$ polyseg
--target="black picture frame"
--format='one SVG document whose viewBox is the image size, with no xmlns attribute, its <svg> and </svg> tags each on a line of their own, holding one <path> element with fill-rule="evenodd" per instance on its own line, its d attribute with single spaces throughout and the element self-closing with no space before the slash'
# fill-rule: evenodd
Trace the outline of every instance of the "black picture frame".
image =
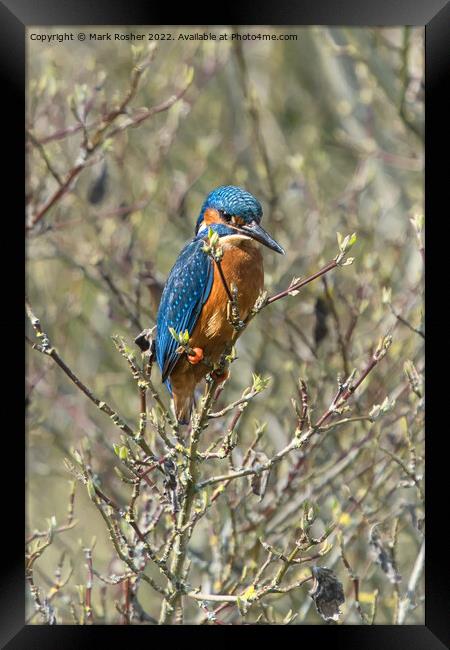
<svg viewBox="0 0 450 650">
<path fill-rule="evenodd" d="M 450 646 L 448 539 L 446 531 L 447 508 L 446 479 L 447 459 L 444 448 L 446 435 L 446 381 L 437 379 L 438 372 L 447 368 L 440 353 L 447 348 L 445 298 L 448 293 L 445 271 L 445 251 L 437 252 L 439 244 L 446 245 L 441 233 L 448 213 L 446 191 L 449 181 L 448 103 L 444 102 L 444 93 L 450 85 L 450 4 L 441 0 L 377 0 L 303 1 L 279 0 L 275 3 L 241 1 L 238 7 L 223 6 L 223 15 L 213 21 L 190 3 L 175 12 L 173 7 L 149 6 L 142 1 L 96 0 L 2 0 L 0 4 L 0 66 L 2 82 L 2 154 L 4 170 L 2 227 L 3 233 L 2 315 L 2 354 L 5 385 L 1 410 L 12 418 L 9 423 L 2 417 L 4 443 L 1 454 L 3 515 L 0 520 L 7 533 L 1 537 L 9 540 L 0 567 L 0 646 L 10 648 L 78 648 L 93 645 L 95 636 L 104 643 L 111 632 L 111 626 L 25 626 L 25 594 L 23 560 L 24 510 L 24 468 L 25 444 L 22 429 L 20 385 L 22 334 L 18 325 L 22 316 L 22 290 L 18 285 L 24 278 L 23 228 L 20 215 L 24 214 L 24 145 L 25 29 L 27 25 L 146 24 L 195 24 L 334 25 L 382 26 L 397 25 L 426 26 L 426 213 L 428 254 L 426 272 L 426 303 L 428 326 L 433 328 L 430 345 L 441 346 L 436 371 L 432 372 L 433 354 L 428 356 L 427 389 L 427 486 L 426 617 L 424 626 L 299 626 L 262 628 L 258 626 L 239 626 L 239 640 L 243 643 L 257 643 L 261 631 L 271 642 L 279 635 L 294 636 L 294 643 L 330 643 L 333 648 L 436 650 Z M 156 627 L 139 626 L 123 629 L 116 625 L 112 631 L 115 643 L 134 643 L 139 639 L 147 643 L 161 642 L 188 641 L 190 636 L 211 635 L 219 632 L 217 627 Z M 221 633 L 233 635 L 228 625 Z M 7 261 L 7 252 L 13 252 L 13 261 Z"/>
</svg>

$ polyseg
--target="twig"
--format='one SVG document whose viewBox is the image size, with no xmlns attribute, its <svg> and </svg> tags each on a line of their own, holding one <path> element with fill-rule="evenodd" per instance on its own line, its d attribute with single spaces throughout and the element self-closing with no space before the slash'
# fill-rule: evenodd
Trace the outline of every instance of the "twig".
<svg viewBox="0 0 450 650">
<path fill-rule="evenodd" d="M 233 42 L 241 80 L 245 103 L 251 122 L 255 138 L 263 163 L 270 192 L 269 202 L 272 210 L 276 207 L 278 199 L 273 171 L 271 166 L 267 148 L 262 132 L 260 115 L 255 92 L 251 85 L 250 79 L 243 51 L 242 44 L 238 39 Z"/>
<path fill-rule="evenodd" d="M 373 369 L 385 355 L 390 345 L 391 341 L 391 337 L 384 337 L 380 342 L 377 348 L 368 364 L 357 381 L 353 383 L 349 380 L 340 387 L 330 406 L 313 426 L 309 427 L 306 432 L 297 437 L 298 430 L 289 444 L 287 445 L 268 461 L 257 468 L 245 468 L 235 472 L 210 478 L 203 481 L 197 485 L 197 489 L 202 489 L 209 485 L 271 470 L 273 466 L 279 462 L 288 454 L 297 449 L 300 449 L 307 444 L 312 436 L 320 431 L 322 426 L 326 420 L 330 418 L 333 413 L 339 411 L 348 399 L 356 390 Z"/>
<path fill-rule="evenodd" d="M 326 264 L 322 269 L 308 277 L 303 279 L 284 290 L 268 298 L 264 306 L 271 304 L 276 301 L 299 290 L 314 280 L 324 275 L 335 268 L 339 265 L 335 259 Z"/>
<path fill-rule="evenodd" d="M 86 559 L 87 569 L 87 578 L 85 594 L 85 613 L 88 624 L 93 624 L 92 596 L 93 578 L 92 548 L 85 548 L 84 551 Z"/>
<path fill-rule="evenodd" d="M 406 326 L 412 331 L 417 334 L 422 338 L 425 339 L 425 333 L 421 330 L 417 328 L 416 328 L 394 310 L 394 309 L 391 303 L 390 307 L 393 314 L 399 322 Z"/>
<path fill-rule="evenodd" d="M 39 320 L 32 311 L 30 305 L 26 302 L 27 315 L 36 334 L 41 343 L 34 343 L 27 338 L 27 340 L 32 347 L 42 353 L 50 356 L 71 380 L 101 411 L 107 414 L 118 428 L 123 432 L 134 439 L 136 437 L 134 432 L 106 402 L 97 398 L 92 392 L 77 376 L 67 365 L 51 345 L 47 334 L 43 331 Z M 147 444 L 144 440 L 140 440 L 138 444 L 149 457 L 153 455 Z"/>
<path fill-rule="evenodd" d="M 87 166 L 87 160 L 83 160 L 82 162 L 76 164 L 66 175 L 64 179 L 57 189 L 33 216 L 25 228 L 29 230 L 33 229 L 36 224 L 41 220 L 54 204 L 68 192 L 73 182 L 84 168 Z"/>
<path fill-rule="evenodd" d="M 128 306 L 126 302 L 123 297 L 123 295 L 117 287 L 109 274 L 105 269 L 102 260 L 97 265 L 101 276 L 109 288 L 132 323 L 140 333 L 143 329 L 142 325 L 139 319 Z"/>
<path fill-rule="evenodd" d="M 353 584 L 354 594 L 354 598 L 358 612 L 363 623 L 364 624 L 368 623 L 367 618 L 362 609 L 359 598 L 359 578 L 354 572 L 345 554 L 344 549 L 342 534 L 338 535 L 340 548 L 340 552 L 342 561 L 348 572 L 350 578 Z"/>
<path fill-rule="evenodd" d="M 425 499 L 425 495 L 423 490 L 418 479 L 414 473 L 410 471 L 404 462 L 396 455 L 387 449 L 379 445 L 379 450 L 387 455 L 402 468 L 403 471 L 406 475 L 413 482 L 417 489 L 420 497 L 423 503 Z"/>
<path fill-rule="evenodd" d="M 51 174 L 60 187 L 63 183 L 63 181 L 58 173 L 54 168 L 48 156 L 42 143 L 37 140 L 31 131 L 27 129 L 27 135 L 30 140 L 39 152 L 44 161 L 46 165 L 48 170 Z"/>
<path fill-rule="evenodd" d="M 323 276 L 322 279 L 328 304 L 330 309 L 335 323 L 338 342 L 341 353 L 343 365 L 344 372 L 347 377 L 350 372 L 348 360 L 347 348 L 346 343 L 344 337 L 342 333 L 342 329 L 340 319 L 337 311 L 325 276 Z"/>
<path fill-rule="evenodd" d="M 196 490 L 198 467 L 196 460 L 197 450 L 201 433 L 207 421 L 208 411 L 212 402 L 218 382 L 211 379 L 207 384 L 206 392 L 200 404 L 198 412 L 194 416 L 194 421 L 192 426 L 189 450 L 190 459 L 188 464 L 187 473 L 188 478 L 183 499 L 183 504 L 178 516 L 177 527 L 180 532 L 177 537 L 172 555 L 171 571 L 175 578 L 170 596 L 164 600 L 161 610 L 160 623 L 170 623 L 175 612 L 181 595 L 180 584 L 183 573 L 187 545 L 189 537 L 189 530 L 185 527 L 190 517 Z"/>
<path fill-rule="evenodd" d="M 141 75 L 151 62 L 153 54 L 151 54 L 148 59 L 135 67 L 132 73 L 130 88 L 119 106 L 111 111 L 98 123 L 98 127 L 90 140 L 88 136 L 88 127 L 82 119 L 70 132 L 75 132 L 82 129 L 84 133 L 83 142 L 80 149 L 79 160 L 68 172 L 57 191 L 38 209 L 27 225 L 27 230 L 31 230 L 46 214 L 70 189 L 72 184 L 87 165 L 92 164 L 91 155 L 102 145 L 107 131 L 117 117 L 125 113 L 127 106 L 135 96 Z M 167 110 L 183 97 L 192 82 L 192 75 L 183 88 L 163 102 L 145 111 L 145 113 L 128 120 L 123 124 L 112 129 L 106 136 L 110 138 L 131 126 L 135 127 L 153 115 Z M 39 143 L 50 140 L 40 138 Z M 68 134 L 70 129 L 66 129 L 62 134 Z"/>
</svg>

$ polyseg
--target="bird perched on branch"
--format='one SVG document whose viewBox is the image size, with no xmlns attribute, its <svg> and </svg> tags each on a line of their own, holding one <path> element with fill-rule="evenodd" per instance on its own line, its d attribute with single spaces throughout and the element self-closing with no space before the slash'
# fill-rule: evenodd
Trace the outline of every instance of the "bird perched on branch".
<svg viewBox="0 0 450 650">
<path fill-rule="evenodd" d="M 192 408 L 195 387 L 219 362 L 228 345 L 239 335 L 250 312 L 263 289 L 264 279 L 263 264 L 260 243 L 283 255 L 285 250 L 261 227 L 262 208 L 257 199 L 246 190 L 233 186 L 222 186 L 211 192 L 206 198 L 197 221 L 194 238 L 183 248 L 168 277 L 161 299 L 157 319 L 156 356 L 163 380 L 173 397 L 176 417 L 180 423 L 188 424 Z M 216 374 L 215 379 L 223 378 Z"/>
</svg>

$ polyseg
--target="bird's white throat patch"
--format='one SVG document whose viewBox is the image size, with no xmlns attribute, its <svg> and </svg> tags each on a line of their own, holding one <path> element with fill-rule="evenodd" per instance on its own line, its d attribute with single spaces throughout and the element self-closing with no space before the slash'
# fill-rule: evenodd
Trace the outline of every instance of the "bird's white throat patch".
<svg viewBox="0 0 450 650">
<path fill-rule="evenodd" d="M 220 244 L 225 247 L 236 246 L 238 247 L 243 246 L 247 247 L 249 246 L 253 246 L 258 249 L 259 243 L 249 236 L 241 234 L 234 235 L 227 235 L 220 238 Z"/>
</svg>

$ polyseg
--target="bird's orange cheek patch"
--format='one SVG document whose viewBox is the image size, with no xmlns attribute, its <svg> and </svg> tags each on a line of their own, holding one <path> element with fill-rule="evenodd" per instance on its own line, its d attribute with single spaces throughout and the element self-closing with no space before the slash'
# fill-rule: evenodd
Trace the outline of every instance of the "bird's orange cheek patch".
<svg viewBox="0 0 450 650">
<path fill-rule="evenodd" d="M 188 354 L 187 357 L 189 362 L 194 365 L 198 363 L 203 360 L 204 356 L 204 354 L 203 349 L 197 347 L 192 349 L 194 354 Z"/>
<path fill-rule="evenodd" d="M 219 213 L 215 209 L 211 208 L 207 208 L 204 214 L 203 220 L 206 225 L 209 225 L 215 223 L 219 223 L 220 221 Z"/>
</svg>

